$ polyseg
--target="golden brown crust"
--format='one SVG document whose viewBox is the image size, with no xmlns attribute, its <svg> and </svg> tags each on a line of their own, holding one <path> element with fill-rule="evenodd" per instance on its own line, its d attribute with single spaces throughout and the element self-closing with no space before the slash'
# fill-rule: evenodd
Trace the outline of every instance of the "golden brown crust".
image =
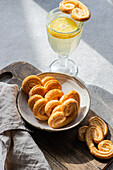
<svg viewBox="0 0 113 170">
<path fill-rule="evenodd" d="M 78 92 L 74 90 L 71 90 L 69 91 L 64 95 L 61 97 L 60 102 L 62 103 L 68 99 L 73 98 L 71 99 L 75 99 L 78 103 L 78 109 L 80 106 L 80 96 Z"/>
<path fill-rule="evenodd" d="M 50 116 L 48 120 L 48 125 L 52 128 L 56 128 L 54 129 L 59 128 L 65 125 L 64 124 L 64 123 L 66 119 L 66 117 L 63 113 L 63 112 L 58 111 L 56 112 Z"/>
<path fill-rule="evenodd" d="M 48 120 L 48 117 L 45 112 L 45 105 L 47 104 L 47 100 L 43 98 L 44 99 L 39 99 L 39 100 L 35 102 L 33 109 L 34 116 L 38 119 L 44 121 Z"/>
<path fill-rule="evenodd" d="M 39 101 L 37 100 L 44 98 L 40 95 L 36 95 L 38 94 L 31 96 L 28 100 L 28 104 L 31 110 L 32 112 L 33 110 L 33 108 L 36 101 Z"/>
<path fill-rule="evenodd" d="M 85 142 L 85 133 L 88 126 L 83 126 L 79 128 L 78 131 L 78 138 L 80 141 Z"/>
<path fill-rule="evenodd" d="M 50 116 L 51 115 L 53 110 L 56 106 L 60 105 L 60 101 L 56 100 L 52 100 L 48 102 L 45 107 L 45 111 L 48 116 Z"/>
<path fill-rule="evenodd" d="M 65 13 L 69 14 L 71 13 L 72 18 L 75 20 L 83 22 L 87 21 L 90 17 L 91 15 L 89 10 L 84 4 L 77 0 L 64 0 L 60 3 L 59 8 L 60 10 Z"/>
<path fill-rule="evenodd" d="M 32 75 L 27 77 L 23 80 L 22 85 L 22 89 L 28 96 L 29 92 L 33 86 L 38 85 L 42 85 L 42 82 L 40 78 L 34 75 Z"/>
<path fill-rule="evenodd" d="M 67 0 L 69 1 L 65 0 L 66 1 L 63 0 L 59 5 L 59 9 L 63 12 L 69 14 L 70 14 L 75 7 L 75 1 L 73 0 Z"/>
<path fill-rule="evenodd" d="M 85 135 L 85 139 L 88 147 L 89 147 L 91 154 L 92 154 L 98 158 L 103 159 L 108 159 L 112 157 L 113 157 L 113 143 L 111 141 L 107 140 L 103 140 L 104 138 L 104 136 L 102 130 L 99 126 L 95 125 L 89 125 L 86 130 Z M 94 142 L 97 143 L 99 143 L 98 148 L 98 149 L 95 147 Z"/>
<path fill-rule="evenodd" d="M 62 105 L 59 105 L 57 106 L 53 109 L 52 114 L 53 114 L 57 111 L 62 111 Z"/>
<path fill-rule="evenodd" d="M 88 147 L 91 153 L 92 154 L 96 157 L 102 159 L 108 159 L 113 157 L 113 143 L 109 140 L 103 140 L 106 135 L 108 131 L 106 123 L 100 118 L 96 116 L 93 117 L 88 120 L 89 125 L 87 126 L 80 127 L 78 131 L 78 136 L 79 140 L 84 141 L 86 141 Z M 94 143 L 98 144 L 98 148 L 97 149 Z M 85 139 L 84 137 L 85 135 Z"/>
<path fill-rule="evenodd" d="M 66 116 L 68 116 L 74 113 L 77 117 L 78 111 L 78 102 L 74 99 L 67 99 L 66 101 L 62 103 L 62 110 Z"/>
<path fill-rule="evenodd" d="M 55 78 L 51 76 L 47 76 L 43 78 L 42 81 L 43 87 L 45 83 L 50 80 L 55 80 Z"/>
<path fill-rule="evenodd" d="M 32 88 L 31 89 L 29 92 L 29 97 L 30 97 L 36 94 L 43 96 L 44 96 L 45 92 L 45 90 L 43 86 L 39 85 L 36 85 Z"/>
<path fill-rule="evenodd" d="M 90 149 L 90 146 L 92 146 L 92 141 L 93 141 L 98 144 L 100 142 L 104 139 L 104 136 L 102 130 L 99 126 L 95 125 L 89 125 L 86 130 L 85 134 L 85 138 L 86 142 Z"/>
<path fill-rule="evenodd" d="M 89 10 L 85 5 L 80 2 L 79 1 L 79 6 L 78 7 L 73 9 L 71 13 L 71 15 L 73 19 L 81 22 L 85 22 L 85 21 L 89 20 L 89 19 L 91 15 Z"/>
<path fill-rule="evenodd" d="M 52 113 L 50 117 L 49 118 L 48 123 L 50 127 L 55 128 L 59 128 L 64 126 L 68 124 L 73 121 L 76 117 L 77 115 L 76 111 L 72 109 L 72 110 L 69 114 L 69 111 L 66 107 L 66 111 L 65 111 L 64 106 L 67 107 L 69 107 L 65 105 L 62 107 L 62 105 L 60 105 L 56 107 L 55 108 Z M 77 103 L 76 100 L 74 104 Z M 73 106 L 73 103 L 70 103 L 70 105 L 72 104 Z M 75 100 L 73 99 L 68 99 L 71 100 Z M 76 107 L 75 105 L 74 107 Z M 60 118 L 59 116 L 60 114 Z M 67 111 L 68 110 L 68 113 Z"/>
<path fill-rule="evenodd" d="M 62 90 L 62 87 L 59 81 L 55 80 L 50 80 L 48 81 L 44 84 L 45 92 L 46 93 L 51 90 L 56 89 Z"/>
<path fill-rule="evenodd" d="M 108 159 L 113 157 L 113 143 L 109 140 L 104 140 L 98 144 L 98 149 L 100 153 L 101 151 L 101 155 L 99 152 L 98 157 L 99 158 L 104 159 Z"/>
<path fill-rule="evenodd" d="M 61 90 L 57 89 L 52 89 L 54 90 L 51 90 L 47 93 L 45 95 L 45 99 L 49 100 L 47 101 L 54 100 L 61 100 L 59 99 L 63 96 L 63 92 Z"/>
<path fill-rule="evenodd" d="M 100 118 L 96 116 L 92 117 L 88 120 L 89 125 L 93 125 L 92 124 L 99 126 L 102 130 L 105 138 L 106 134 L 107 136 L 108 131 L 107 124 Z"/>
<path fill-rule="evenodd" d="M 70 123 L 76 118 L 76 114 L 74 113 L 70 114 L 72 115 L 66 116 L 66 119 L 63 125 L 64 126 Z"/>
</svg>

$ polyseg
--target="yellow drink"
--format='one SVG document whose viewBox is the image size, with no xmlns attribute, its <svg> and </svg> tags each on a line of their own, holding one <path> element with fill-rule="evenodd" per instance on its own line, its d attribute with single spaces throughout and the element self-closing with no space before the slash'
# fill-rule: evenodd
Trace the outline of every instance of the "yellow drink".
<svg viewBox="0 0 113 170">
<path fill-rule="evenodd" d="M 82 22 L 77 21 L 73 20 L 70 14 L 68 14 L 61 12 L 59 8 L 56 8 L 54 9 L 48 13 L 47 20 L 47 31 L 49 43 L 53 50 L 57 53 L 58 53 L 58 59 L 52 62 L 50 66 L 49 65 L 49 70 L 53 72 L 61 72 L 69 74 L 73 76 L 77 75 L 78 69 L 76 65 L 73 60 L 68 59 L 69 54 L 73 52 L 78 45 L 79 44 L 82 33 L 84 23 Z"/>
<path fill-rule="evenodd" d="M 67 55 L 73 52 L 76 47 L 78 46 L 82 32 L 82 28 L 79 30 L 78 28 L 79 22 L 73 20 L 70 15 L 64 14 L 64 17 L 61 11 L 61 16 L 59 11 L 59 15 L 54 14 L 54 15 L 49 23 L 49 25 L 47 27 L 48 35 L 48 39 L 51 46 L 53 50 L 57 53 L 61 55 Z"/>
</svg>

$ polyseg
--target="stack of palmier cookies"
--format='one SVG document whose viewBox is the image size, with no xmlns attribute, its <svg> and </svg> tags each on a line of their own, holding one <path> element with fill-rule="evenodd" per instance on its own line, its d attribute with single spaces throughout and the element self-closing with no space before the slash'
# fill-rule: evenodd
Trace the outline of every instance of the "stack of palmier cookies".
<svg viewBox="0 0 113 170">
<path fill-rule="evenodd" d="M 23 80 L 22 85 L 22 90 L 29 96 L 28 103 L 29 107 L 33 113 L 35 117 L 39 120 L 44 121 L 48 121 L 48 125 L 52 128 L 58 128 L 62 127 L 66 125 L 75 119 L 78 113 L 78 112 L 80 105 L 80 98 L 79 93 L 74 90 L 71 90 L 65 94 L 64 94 L 62 90 L 62 86 L 58 80 L 51 76 L 47 76 L 42 79 L 35 75 L 30 75 Z"/>
<path fill-rule="evenodd" d="M 80 141 L 86 142 L 91 154 L 92 154 L 98 158 L 103 159 L 108 159 L 112 157 L 113 157 L 113 143 L 109 140 L 104 140 L 104 139 L 106 136 L 108 132 L 108 129 L 106 123 L 100 118 L 96 116 L 92 117 L 88 120 L 88 126 L 83 126 L 79 128 L 78 133 L 78 137 Z M 98 144 L 97 149 L 95 145 L 95 144 Z"/>
<path fill-rule="evenodd" d="M 72 18 L 77 21 L 84 22 L 90 19 L 91 14 L 89 10 L 84 4 L 77 0 L 63 0 L 59 5 L 59 9 L 63 12 L 67 14 L 71 14 Z"/>
</svg>

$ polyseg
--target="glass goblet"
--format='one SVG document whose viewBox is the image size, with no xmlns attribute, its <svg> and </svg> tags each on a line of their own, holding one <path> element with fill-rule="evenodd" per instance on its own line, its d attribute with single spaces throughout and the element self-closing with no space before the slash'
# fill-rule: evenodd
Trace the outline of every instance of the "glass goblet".
<svg viewBox="0 0 113 170">
<path fill-rule="evenodd" d="M 70 14 L 68 14 L 61 12 L 59 8 L 55 8 L 48 13 L 47 17 L 47 21 L 46 25 L 47 27 L 47 31 L 49 43 L 52 49 L 57 53 L 58 53 L 58 59 L 52 62 L 52 63 L 49 67 L 49 71 L 54 72 L 59 72 L 68 74 L 72 76 L 76 76 L 78 72 L 78 68 L 74 62 L 75 61 L 71 61 L 73 60 L 68 59 L 69 55 L 70 54 L 76 49 L 80 41 L 82 33 L 84 23 L 82 22 L 77 21 L 73 20 Z M 66 20 L 72 20 L 76 25 L 76 30 L 70 32 L 66 31 L 66 25 L 65 25 L 61 21 L 61 18 L 69 18 Z M 51 28 L 51 23 L 57 19 L 60 18 L 60 20 L 57 22 L 61 22 L 61 23 L 60 24 L 61 28 L 65 29 L 64 30 L 64 32 L 62 31 L 56 31 L 56 29 L 55 28 Z M 57 27 L 59 26 L 57 25 L 56 25 Z"/>
</svg>

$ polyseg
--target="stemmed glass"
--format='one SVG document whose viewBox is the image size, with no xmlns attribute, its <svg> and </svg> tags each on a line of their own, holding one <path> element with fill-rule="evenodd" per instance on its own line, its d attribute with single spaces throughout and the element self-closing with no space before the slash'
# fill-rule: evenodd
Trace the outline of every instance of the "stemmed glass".
<svg viewBox="0 0 113 170">
<path fill-rule="evenodd" d="M 78 69 L 76 65 L 73 60 L 68 59 L 69 55 L 70 54 L 75 50 L 79 43 L 81 38 L 83 27 L 84 23 L 82 22 L 77 21 L 73 20 L 70 14 L 68 14 L 61 12 L 59 8 L 56 8 L 54 9 L 48 13 L 47 18 L 47 22 L 46 27 L 47 25 L 47 31 L 49 43 L 52 49 L 57 53 L 58 53 L 58 59 L 53 62 L 49 67 L 49 71 L 53 72 L 57 72 L 66 73 L 73 76 L 76 76 L 78 72 Z M 59 32 L 54 29 L 50 27 L 51 22 L 56 19 L 61 17 L 65 17 L 68 18 L 72 20 L 76 23 L 77 28 L 75 31 L 69 32 Z"/>
</svg>

